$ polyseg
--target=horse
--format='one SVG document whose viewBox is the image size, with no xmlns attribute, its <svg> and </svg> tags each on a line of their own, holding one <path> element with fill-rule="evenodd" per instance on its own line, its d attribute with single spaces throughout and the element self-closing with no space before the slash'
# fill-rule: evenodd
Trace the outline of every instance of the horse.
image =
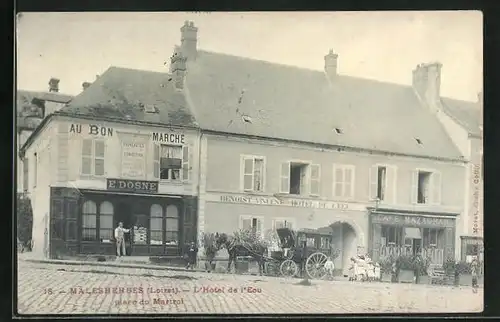
<svg viewBox="0 0 500 322">
<path fill-rule="evenodd" d="M 253 245 L 251 249 L 244 245 L 240 243 L 233 237 L 231 237 L 224 233 L 220 234 L 216 232 L 216 245 L 217 249 L 226 248 L 229 256 L 228 261 L 227 271 L 230 272 L 231 264 L 234 262 L 236 270 L 236 258 L 239 256 L 249 256 L 253 258 L 258 264 L 259 268 L 259 275 L 263 276 L 262 275 L 265 270 L 265 254 L 267 254 L 267 247 L 260 245 Z"/>
</svg>

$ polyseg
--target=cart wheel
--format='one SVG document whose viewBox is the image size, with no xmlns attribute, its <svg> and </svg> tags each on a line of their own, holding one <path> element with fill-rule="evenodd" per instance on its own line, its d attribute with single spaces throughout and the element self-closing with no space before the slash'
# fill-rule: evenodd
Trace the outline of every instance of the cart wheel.
<svg viewBox="0 0 500 322">
<path fill-rule="evenodd" d="M 298 272 L 298 268 L 297 264 L 293 261 L 288 259 L 283 262 L 280 267 L 280 271 L 283 277 L 294 277 Z"/>
<path fill-rule="evenodd" d="M 306 271 L 310 278 L 313 279 L 322 279 L 327 273 L 327 272 L 324 266 L 327 260 L 327 256 L 325 254 L 317 252 L 318 253 L 314 253 L 307 258 L 306 265 Z"/>
</svg>

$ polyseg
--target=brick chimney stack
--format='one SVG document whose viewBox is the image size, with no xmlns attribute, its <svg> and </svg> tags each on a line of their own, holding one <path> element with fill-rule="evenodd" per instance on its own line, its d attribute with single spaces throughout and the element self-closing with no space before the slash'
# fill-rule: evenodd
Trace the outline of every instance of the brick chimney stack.
<svg viewBox="0 0 500 322">
<path fill-rule="evenodd" d="M 59 84 L 60 80 L 56 78 L 51 78 L 49 81 L 49 92 L 59 92 Z"/>
<path fill-rule="evenodd" d="M 195 24 L 191 21 L 185 21 L 184 25 L 180 28 L 181 34 L 181 49 L 184 56 L 189 60 L 195 60 L 197 53 L 197 34 L 198 28 L 193 25 Z"/>
<path fill-rule="evenodd" d="M 82 85 L 83 90 L 85 90 L 92 84 L 88 82 L 87 82 L 83 82 Z"/>
<path fill-rule="evenodd" d="M 338 54 L 334 54 L 333 49 L 330 49 L 328 54 L 324 56 L 325 66 L 324 64 L 324 69 L 326 74 L 330 80 L 332 80 L 336 77 L 337 73 Z"/>
<path fill-rule="evenodd" d="M 171 60 L 171 64 L 170 69 L 173 77 L 175 89 L 182 89 L 184 84 L 184 80 L 186 72 L 186 65 L 187 57 L 184 56 L 182 52 L 176 52 L 172 55 Z"/>
<path fill-rule="evenodd" d="M 423 100 L 428 106 L 428 107 L 435 111 L 439 108 L 440 95 L 440 91 L 441 73 L 442 64 L 438 62 L 433 62 L 435 63 L 421 64 L 417 65 L 413 72 L 412 86 L 422 101 Z"/>
</svg>

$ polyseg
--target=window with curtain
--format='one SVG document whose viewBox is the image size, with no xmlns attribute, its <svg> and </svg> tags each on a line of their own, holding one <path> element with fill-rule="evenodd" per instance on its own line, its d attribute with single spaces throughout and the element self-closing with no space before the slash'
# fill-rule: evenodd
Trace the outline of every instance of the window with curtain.
<svg viewBox="0 0 500 322">
<path fill-rule="evenodd" d="M 153 204 L 150 209 L 150 243 L 153 245 L 163 245 L 163 211 L 162 206 L 157 204 Z"/>
<path fill-rule="evenodd" d="M 113 236 L 113 218 L 114 210 L 113 206 L 110 202 L 106 201 L 101 203 L 100 208 L 99 215 L 100 227 L 99 234 L 101 242 L 106 241 L 110 242 Z"/>
<path fill-rule="evenodd" d="M 166 238 L 165 243 L 168 245 L 177 245 L 178 243 L 179 219 L 179 215 L 177 206 L 173 205 L 169 205 L 167 208 L 166 215 Z"/>
<path fill-rule="evenodd" d="M 96 203 L 92 201 L 88 200 L 83 204 L 82 217 L 82 241 L 97 241 L 97 210 Z"/>
</svg>

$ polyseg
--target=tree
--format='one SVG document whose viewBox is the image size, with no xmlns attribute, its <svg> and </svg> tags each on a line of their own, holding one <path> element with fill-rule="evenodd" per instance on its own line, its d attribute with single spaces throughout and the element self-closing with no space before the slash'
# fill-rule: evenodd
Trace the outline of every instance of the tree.
<svg viewBox="0 0 500 322">
<path fill-rule="evenodd" d="M 17 207 L 16 211 L 17 219 L 17 237 L 22 244 L 25 245 L 32 239 L 33 213 L 32 210 L 31 201 L 28 197 L 23 194 L 17 194 Z"/>
</svg>

